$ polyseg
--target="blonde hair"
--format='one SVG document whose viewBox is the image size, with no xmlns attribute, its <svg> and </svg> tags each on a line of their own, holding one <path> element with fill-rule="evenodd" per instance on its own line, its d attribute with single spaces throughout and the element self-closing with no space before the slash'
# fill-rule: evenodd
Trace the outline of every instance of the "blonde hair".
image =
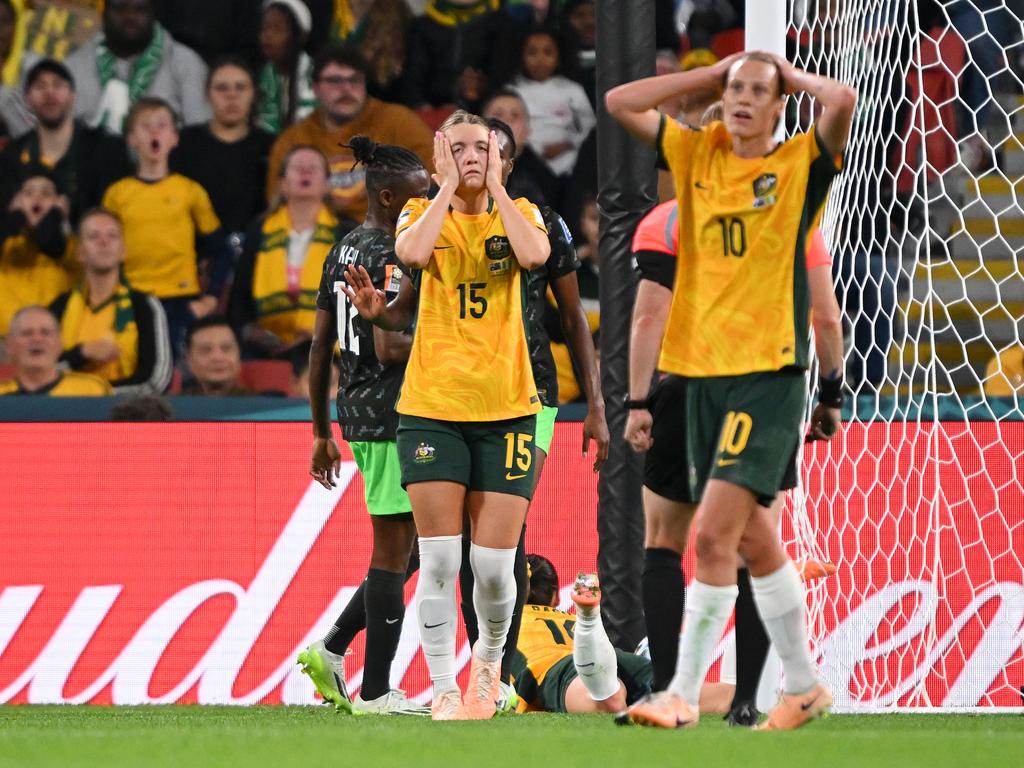
<svg viewBox="0 0 1024 768">
<path fill-rule="evenodd" d="M 713 122 L 722 120 L 724 115 L 723 101 L 717 100 L 709 106 L 702 114 L 700 122 L 703 127 Z"/>
<path fill-rule="evenodd" d="M 441 125 L 439 129 L 444 134 L 451 128 L 457 125 L 464 124 L 477 125 L 482 127 L 489 132 L 491 127 L 486 119 L 478 115 L 460 109 L 455 112 L 446 119 Z"/>
</svg>

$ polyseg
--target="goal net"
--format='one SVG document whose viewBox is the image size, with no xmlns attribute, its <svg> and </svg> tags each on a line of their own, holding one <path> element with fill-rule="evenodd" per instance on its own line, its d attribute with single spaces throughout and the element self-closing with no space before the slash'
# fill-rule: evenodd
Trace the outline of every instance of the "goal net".
<svg viewBox="0 0 1024 768">
<path fill-rule="evenodd" d="M 855 85 L 860 95 L 842 175 L 835 182 L 823 220 L 847 332 L 847 381 L 855 394 L 844 433 L 830 444 L 807 446 L 804 479 L 785 532 L 795 556 L 832 560 L 839 571 L 809 588 L 811 630 L 817 656 L 840 711 L 1021 708 L 1024 687 L 1024 420 L 1024 320 L 1024 0 L 789 0 L 789 44 L 797 66 Z M 790 99 L 788 130 L 807 130 L 816 112 L 811 98 Z"/>
</svg>

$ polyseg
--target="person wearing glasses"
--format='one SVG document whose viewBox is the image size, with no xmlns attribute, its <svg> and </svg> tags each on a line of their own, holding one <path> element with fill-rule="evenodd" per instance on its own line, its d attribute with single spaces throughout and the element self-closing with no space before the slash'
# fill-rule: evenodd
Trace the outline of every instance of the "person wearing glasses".
<svg viewBox="0 0 1024 768">
<path fill-rule="evenodd" d="M 433 136 L 430 129 L 414 112 L 403 106 L 378 100 L 367 95 L 367 66 L 360 54 L 350 49 L 331 47 L 321 52 L 315 60 L 312 72 L 313 90 L 320 106 L 304 119 L 283 132 L 272 147 L 267 176 L 267 200 L 274 200 L 278 187 L 282 160 L 295 145 L 310 145 L 319 148 L 330 159 L 330 202 L 335 214 L 359 222 L 365 218 L 367 207 L 364 167 L 356 167 L 351 150 L 345 146 L 354 135 L 366 135 L 375 141 L 404 147 L 414 152 L 432 173 Z"/>
</svg>

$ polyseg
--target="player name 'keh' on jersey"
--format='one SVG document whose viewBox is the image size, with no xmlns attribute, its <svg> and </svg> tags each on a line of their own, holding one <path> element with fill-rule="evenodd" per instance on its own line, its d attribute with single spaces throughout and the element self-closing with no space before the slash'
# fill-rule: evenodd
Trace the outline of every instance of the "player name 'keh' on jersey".
<svg viewBox="0 0 1024 768">
<path fill-rule="evenodd" d="M 698 131 L 685 128 L 663 117 L 657 146 L 672 172 L 679 209 L 679 265 L 658 370 L 694 377 L 740 375 L 808 364 L 809 293 L 804 252 L 809 231 L 816 225 L 837 165 L 825 152 L 814 130 L 791 138 L 765 157 L 739 158 L 731 152 L 731 137 L 722 123 L 716 122 Z"/>
<path fill-rule="evenodd" d="M 348 441 L 384 441 L 396 439 L 398 417 L 395 408 L 405 369 L 405 364 L 384 364 L 377 358 L 374 345 L 373 324 L 361 318 L 342 290 L 345 269 L 349 264 L 361 265 L 366 269 L 375 287 L 385 291 L 388 302 L 397 296 L 403 273 L 394 251 L 394 238 L 385 231 L 363 225 L 355 229 L 332 248 L 326 259 L 317 299 L 317 308 L 333 313 L 337 320 L 341 370 L 337 406 L 344 439 Z"/>
<path fill-rule="evenodd" d="M 418 287 L 418 306 L 414 341 L 397 410 L 403 414 L 446 421 L 498 421 L 538 413 L 540 405 L 530 365 L 525 326 L 526 282 L 496 207 L 491 203 L 485 213 L 471 215 L 449 210 L 427 267 L 413 275 Z M 398 220 L 398 237 L 422 215 L 431 201 L 417 197 L 408 202 Z M 538 208 L 522 198 L 514 202 L 522 214 L 540 229 L 546 231 Z"/>
</svg>

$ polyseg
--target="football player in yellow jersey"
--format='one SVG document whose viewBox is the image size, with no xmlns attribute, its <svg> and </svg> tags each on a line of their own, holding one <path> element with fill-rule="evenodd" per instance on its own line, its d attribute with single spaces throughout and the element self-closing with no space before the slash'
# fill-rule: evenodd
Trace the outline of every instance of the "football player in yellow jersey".
<svg viewBox="0 0 1024 768">
<path fill-rule="evenodd" d="M 524 322 L 525 271 L 546 261 L 551 249 L 538 208 L 523 199 L 512 201 L 503 185 L 498 141 L 483 118 L 460 111 L 450 117 L 435 136 L 434 179 L 440 188 L 434 200 L 412 199 L 397 220 L 396 255 L 414 273 L 418 294 L 415 336 L 397 409 L 400 415 L 397 439 L 403 486 L 407 488 L 419 537 L 421 571 L 415 595 L 421 640 L 433 684 L 434 719 L 486 719 L 493 716 L 498 695 L 501 654 L 514 610 L 516 588 L 513 570 L 516 548 L 532 489 L 535 416 L 541 408 L 530 366 Z M 471 563 L 475 577 L 474 600 L 481 634 L 474 648 L 465 705 L 455 679 L 456 581 L 461 561 L 463 507 L 468 507 L 472 529 Z M 383 306 L 383 297 L 363 316 L 392 331 L 408 326 L 408 313 Z M 355 291 L 349 297 L 360 307 Z"/>
<path fill-rule="evenodd" d="M 529 591 L 511 674 L 520 700 L 519 710 L 578 713 L 606 712 L 623 713 L 627 706 L 650 691 L 652 679 L 651 663 L 646 658 L 614 648 L 603 627 L 600 610 L 600 588 L 595 575 L 580 573 L 572 587 L 571 597 L 576 606 L 576 615 L 559 611 L 559 577 L 550 561 L 540 555 L 530 554 L 527 558 L 529 569 Z"/>
<path fill-rule="evenodd" d="M 789 455 L 800 438 L 808 348 L 809 297 L 804 252 L 808 232 L 815 225 L 845 147 L 857 93 L 838 81 L 797 70 L 782 58 L 762 53 L 743 53 L 709 67 L 637 81 L 614 88 L 605 98 L 610 113 L 638 138 L 657 147 L 672 172 L 679 208 L 679 262 L 658 369 L 687 378 L 688 449 L 691 487 L 700 500 L 696 518 L 696 575 L 689 592 L 676 672 L 667 690 L 648 697 L 629 708 L 632 722 L 662 727 L 691 727 L 698 723 L 699 692 L 707 662 L 727 623 L 737 596 L 736 554 L 748 564 L 756 604 L 785 671 L 785 694 L 762 728 L 791 730 L 829 709 L 833 697 L 820 682 L 809 654 L 801 581 L 760 501 L 770 501 L 779 488 Z M 693 131 L 661 116 L 655 108 L 668 98 L 710 88 L 723 89 L 724 120 Z M 812 131 L 777 145 L 773 131 L 784 110 L 786 93 L 807 92 L 823 109 Z M 837 429 L 842 386 L 839 368 L 821 378 L 821 401 L 812 420 L 812 432 L 828 437 Z"/>
</svg>

